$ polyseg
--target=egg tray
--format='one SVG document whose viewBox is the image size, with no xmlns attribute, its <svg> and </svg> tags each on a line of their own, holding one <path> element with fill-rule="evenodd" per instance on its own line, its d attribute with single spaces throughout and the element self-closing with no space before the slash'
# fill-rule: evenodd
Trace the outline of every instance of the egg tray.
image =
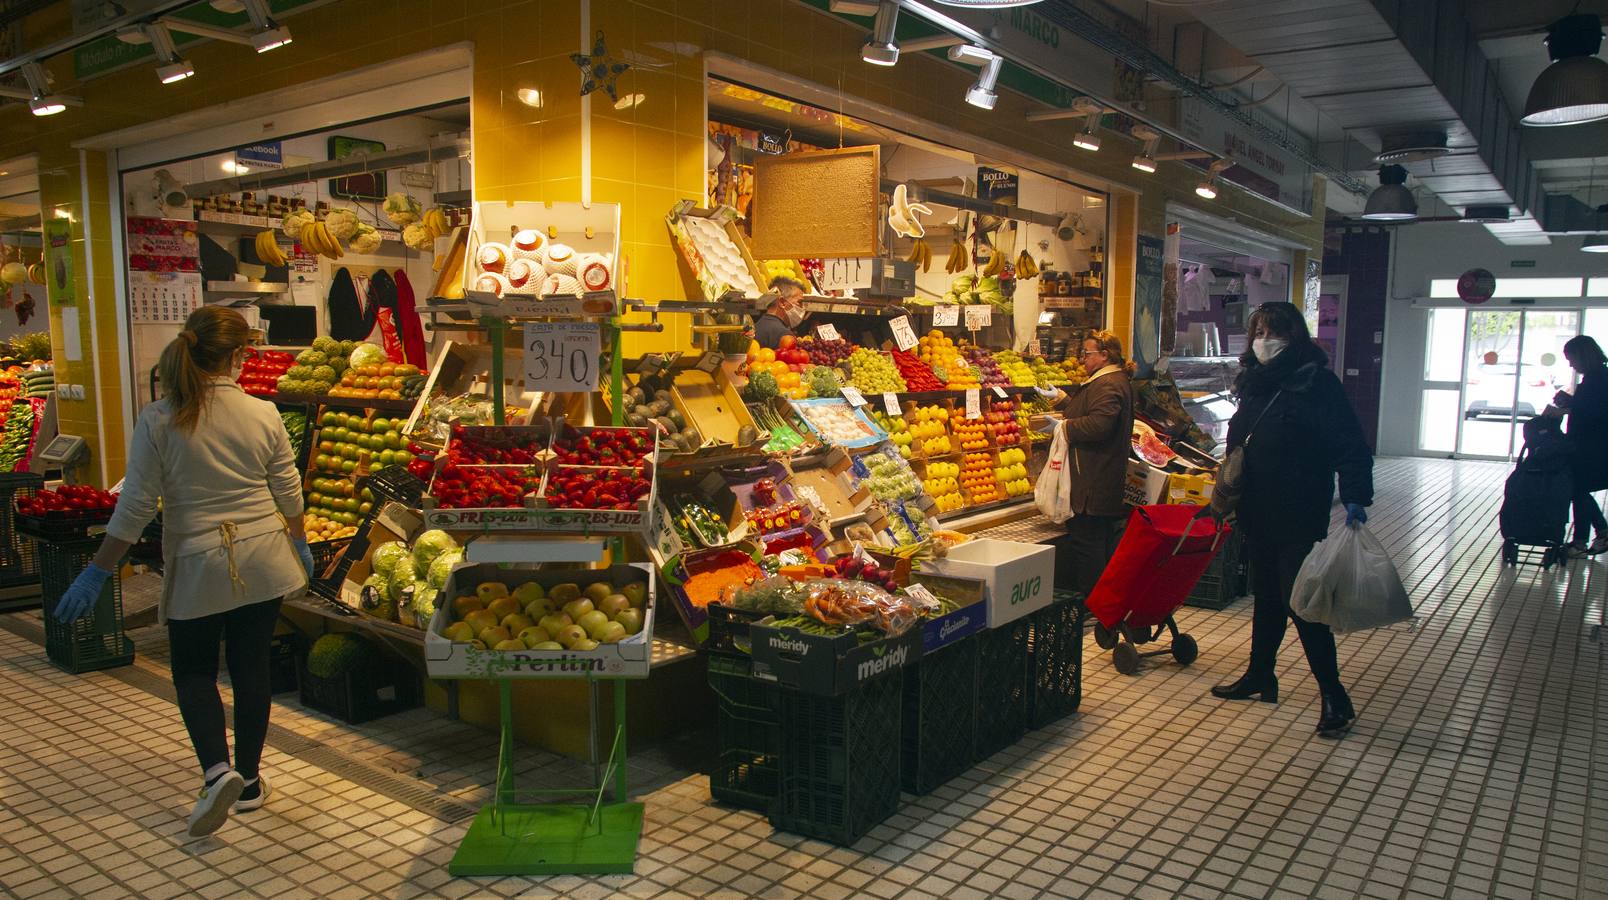
<svg viewBox="0 0 1608 900">
<path fill-rule="evenodd" d="M 696 208 L 684 200 L 667 215 L 667 222 L 678 250 L 698 280 L 707 300 L 715 301 L 734 291 L 752 299 L 761 295 L 767 288 L 765 273 L 750 254 L 746 239 L 735 222 L 736 212 L 728 206 L 712 210 Z"/>
</svg>

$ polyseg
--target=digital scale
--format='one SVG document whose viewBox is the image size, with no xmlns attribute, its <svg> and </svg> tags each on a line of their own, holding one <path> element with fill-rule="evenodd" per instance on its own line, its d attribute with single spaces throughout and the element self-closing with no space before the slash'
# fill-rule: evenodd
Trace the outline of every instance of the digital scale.
<svg viewBox="0 0 1608 900">
<path fill-rule="evenodd" d="M 37 459 L 47 464 L 48 468 L 60 469 L 64 473 L 88 461 L 88 445 L 82 437 L 64 434 L 58 434 L 42 449 L 35 454 Z"/>
</svg>

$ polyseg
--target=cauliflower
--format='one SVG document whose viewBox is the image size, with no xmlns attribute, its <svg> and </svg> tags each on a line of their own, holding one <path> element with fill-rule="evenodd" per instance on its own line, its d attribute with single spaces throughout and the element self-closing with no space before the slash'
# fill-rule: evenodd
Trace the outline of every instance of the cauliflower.
<svg viewBox="0 0 1608 900">
<path fill-rule="evenodd" d="M 360 224 L 357 228 L 356 233 L 349 243 L 347 249 L 351 252 L 364 255 L 371 254 L 377 251 L 382 243 L 382 237 L 376 229 L 366 224 Z"/>
<path fill-rule="evenodd" d="M 410 248 L 422 252 L 431 250 L 434 244 L 434 240 L 429 230 L 422 224 L 415 223 L 406 225 L 403 230 L 403 242 Z"/>
<path fill-rule="evenodd" d="M 302 228 L 305 224 L 314 221 L 314 216 L 309 210 L 302 208 L 289 213 L 284 217 L 282 228 L 286 235 L 293 240 L 299 239 Z"/>
<path fill-rule="evenodd" d="M 422 210 L 420 203 L 414 198 L 402 192 L 393 192 L 386 197 L 383 207 L 383 211 L 390 222 L 399 228 L 407 226 L 419 221 Z"/>
<path fill-rule="evenodd" d="M 360 222 L 355 212 L 346 208 L 334 208 L 325 216 L 324 224 L 331 236 L 341 241 L 349 241 L 357 232 Z"/>
</svg>

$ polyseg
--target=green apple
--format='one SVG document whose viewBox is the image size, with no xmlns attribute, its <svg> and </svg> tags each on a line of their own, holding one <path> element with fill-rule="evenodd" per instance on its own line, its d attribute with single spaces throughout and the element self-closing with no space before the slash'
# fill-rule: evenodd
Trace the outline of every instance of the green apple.
<svg viewBox="0 0 1608 900">
<path fill-rule="evenodd" d="M 598 641 L 590 639 L 584 639 L 576 642 L 570 649 L 574 651 L 587 651 L 596 650 L 599 645 Z"/>
<path fill-rule="evenodd" d="M 524 613 L 534 621 L 538 621 L 542 618 L 552 613 L 557 609 L 549 598 L 542 597 L 531 601 L 524 607 Z"/>
<path fill-rule="evenodd" d="M 581 596 L 580 587 L 574 583 L 557 584 L 547 592 L 547 596 L 556 604 L 560 606 Z"/>
<path fill-rule="evenodd" d="M 601 610 L 594 609 L 577 618 L 576 624 L 585 630 L 587 634 L 594 637 L 598 634 L 600 629 L 612 620 Z"/>
<path fill-rule="evenodd" d="M 535 626 L 535 621 L 528 617 L 522 613 L 513 613 L 506 616 L 501 620 L 500 625 L 514 634 L 519 634 L 523 629 Z"/>
<path fill-rule="evenodd" d="M 481 630 L 477 635 L 478 639 L 488 646 L 494 646 L 508 640 L 512 637 L 508 630 L 500 626 L 493 626 Z"/>
<path fill-rule="evenodd" d="M 491 600 L 487 604 L 487 610 L 497 616 L 499 622 L 509 615 L 522 612 L 520 604 L 511 597 L 504 595 Z"/>
<path fill-rule="evenodd" d="M 493 648 L 498 651 L 523 651 L 527 649 L 526 645 L 521 641 L 514 638 L 498 642 Z"/>
<path fill-rule="evenodd" d="M 597 609 L 611 619 L 624 610 L 630 608 L 629 600 L 622 594 L 612 594 L 597 603 Z"/>
<path fill-rule="evenodd" d="M 571 619 L 578 622 L 582 616 L 594 610 L 594 603 L 589 599 L 582 598 L 571 601 L 563 605 L 563 612 L 568 615 Z"/>
<path fill-rule="evenodd" d="M 618 622 L 611 621 L 604 626 L 600 631 L 601 636 L 597 639 L 603 643 L 614 643 L 623 639 L 628 636 L 625 627 Z"/>
<path fill-rule="evenodd" d="M 540 618 L 538 626 L 545 630 L 551 635 L 555 636 L 565 628 L 574 624 L 573 620 L 566 614 L 559 611 Z"/>
<path fill-rule="evenodd" d="M 531 626 L 521 630 L 517 636 L 527 648 L 533 649 L 539 644 L 551 641 L 551 634 L 545 629 L 539 626 Z"/>
<path fill-rule="evenodd" d="M 484 582 L 477 586 L 476 593 L 489 608 L 492 601 L 500 597 L 508 597 L 510 593 L 506 585 L 499 582 Z"/>
<path fill-rule="evenodd" d="M 555 636 L 556 640 L 567 648 L 572 648 L 578 641 L 586 639 L 588 636 L 580 626 L 572 624 L 561 629 Z"/>
<path fill-rule="evenodd" d="M 632 635 L 640 633 L 644 624 L 642 611 L 634 608 L 621 611 L 612 621 L 622 626 L 627 634 Z"/>
<path fill-rule="evenodd" d="M 453 602 L 453 610 L 461 617 L 466 617 L 469 613 L 485 609 L 484 604 L 478 597 L 471 595 L 466 595 L 456 598 Z"/>
<path fill-rule="evenodd" d="M 475 640 L 470 643 L 473 647 L 479 650 L 486 650 L 487 648 L 484 642 L 478 639 Z"/>
<path fill-rule="evenodd" d="M 513 589 L 512 596 L 527 608 L 532 601 L 544 599 L 547 595 L 540 583 L 532 581 L 519 585 Z"/>
<path fill-rule="evenodd" d="M 476 635 L 486 629 L 500 624 L 500 618 L 490 611 L 482 609 L 477 609 L 465 615 L 463 621 L 472 627 Z"/>
<path fill-rule="evenodd" d="M 528 649 L 534 650 L 549 651 L 561 651 L 566 649 L 564 646 L 556 641 L 546 641 Z"/>
<path fill-rule="evenodd" d="M 625 596 L 632 607 L 640 608 L 644 605 L 647 597 L 647 586 L 643 583 L 637 582 L 621 586 L 619 593 Z"/>
<path fill-rule="evenodd" d="M 454 643 L 468 643 L 474 640 L 475 636 L 474 628 L 465 622 L 456 622 L 444 629 L 443 636 Z"/>
<path fill-rule="evenodd" d="M 595 604 L 614 592 L 611 586 L 604 582 L 597 582 L 587 586 L 583 592 L 583 596 L 590 600 Z"/>
</svg>

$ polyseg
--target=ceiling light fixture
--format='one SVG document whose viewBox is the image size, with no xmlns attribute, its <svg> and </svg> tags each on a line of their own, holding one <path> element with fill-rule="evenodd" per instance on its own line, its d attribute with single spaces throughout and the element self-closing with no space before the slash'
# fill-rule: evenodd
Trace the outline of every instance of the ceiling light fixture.
<svg viewBox="0 0 1608 900">
<path fill-rule="evenodd" d="M 1153 174 L 1157 171 L 1158 163 L 1155 157 L 1155 153 L 1160 141 L 1160 134 L 1148 127 L 1141 125 L 1135 125 L 1131 130 L 1131 135 L 1144 142 L 1141 153 L 1133 157 L 1131 163 L 1132 168 L 1147 174 Z"/>
<path fill-rule="evenodd" d="M 900 6 L 899 0 L 881 0 L 878 6 L 872 31 L 862 49 L 862 59 L 868 63 L 881 66 L 892 66 L 897 63 L 900 52 L 900 45 L 895 35 Z"/>
<path fill-rule="evenodd" d="M 1004 59 L 986 48 L 971 44 L 963 44 L 949 48 L 948 57 L 953 62 L 982 67 L 977 80 L 966 92 L 965 97 L 967 103 L 991 111 L 998 100 L 995 87 Z"/>
<path fill-rule="evenodd" d="M 1531 126 L 1565 126 L 1608 119 L 1608 63 L 1597 57 L 1603 38 L 1601 20 L 1595 13 L 1564 16 L 1548 26 L 1545 42 L 1552 62 L 1535 80 L 1527 97 L 1521 123 Z"/>
<path fill-rule="evenodd" d="M 1217 198 L 1218 193 L 1210 177 L 1205 180 L 1199 182 L 1195 188 L 1195 193 L 1202 198 L 1210 200 Z"/>
<path fill-rule="evenodd" d="M 1386 165 L 1379 168 L 1379 185 L 1368 198 L 1361 218 L 1370 221 L 1399 222 L 1417 218 L 1417 203 L 1410 190 L 1405 187 L 1407 171 L 1399 165 Z"/>
<path fill-rule="evenodd" d="M 538 89 L 534 88 L 521 88 L 516 91 L 517 99 L 524 105 L 534 108 L 541 108 L 544 103 L 543 93 Z"/>
<path fill-rule="evenodd" d="M 1207 168 L 1206 177 L 1195 186 L 1195 193 L 1205 199 L 1212 200 L 1217 198 L 1218 192 L 1215 183 L 1221 173 L 1234 165 L 1233 160 L 1225 158 L 1213 159 Z"/>
<path fill-rule="evenodd" d="M 1596 253 L 1608 253 L 1608 234 L 1600 233 L 1601 234 L 1590 235 L 1584 238 L 1580 249 L 1585 252 Z"/>
<path fill-rule="evenodd" d="M 143 26 L 142 31 L 161 64 L 156 70 L 161 84 L 171 84 L 189 78 L 195 74 L 194 66 L 187 60 L 179 57 L 170 31 L 165 24 L 159 22 Z"/>
<path fill-rule="evenodd" d="M 1084 127 L 1073 139 L 1074 147 L 1096 153 L 1101 147 L 1101 139 L 1098 131 L 1103 113 L 1101 110 L 1093 110 L 1087 115 Z"/>
<path fill-rule="evenodd" d="M 240 0 L 242 6 L 253 26 L 254 32 L 250 40 L 257 53 L 264 53 L 292 43 L 292 37 L 288 29 L 280 25 L 271 17 L 266 0 Z"/>
<path fill-rule="evenodd" d="M 43 68 L 39 63 L 31 61 L 23 64 L 21 71 L 29 88 L 25 95 L 21 91 L 11 95 L 19 99 L 27 99 L 33 115 L 41 117 L 50 116 L 63 112 L 69 106 L 82 106 L 81 98 L 52 94 L 49 90 L 49 77 Z"/>
<path fill-rule="evenodd" d="M 970 9 L 1001 9 L 1026 6 L 1041 2 L 1041 0 L 935 0 L 942 5 Z"/>
</svg>

